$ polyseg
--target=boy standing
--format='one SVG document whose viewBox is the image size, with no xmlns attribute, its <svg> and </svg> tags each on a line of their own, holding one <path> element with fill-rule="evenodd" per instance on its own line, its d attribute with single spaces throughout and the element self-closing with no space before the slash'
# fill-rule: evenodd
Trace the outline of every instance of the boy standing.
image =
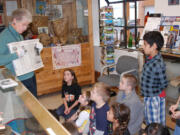
<svg viewBox="0 0 180 135">
<path fill-rule="evenodd" d="M 108 86 L 101 82 L 94 84 L 91 94 L 90 99 L 95 102 L 92 105 L 92 106 L 90 114 L 90 122 L 89 131 L 88 135 L 107 135 L 108 133 L 108 128 L 107 113 L 108 109 L 109 111 L 109 107 L 107 103 L 107 102 L 109 98 Z"/>
<path fill-rule="evenodd" d="M 166 67 L 162 57 L 160 53 L 160 51 L 164 44 L 164 40 L 160 32 L 156 31 L 153 31 L 146 33 L 143 38 L 144 42 L 144 45 L 142 46 L 144 53 L 146 56 L 145 65 L 144 63 L 142 72 L 141 81 L 141 92 L 144 97 L 145 111 L 145 118 L 146 124 L 154 123 L 154 122 L 163 124 L 163 125 L 167 124 L 165 122 L 165 90 L 164 90 L 167 86 L 168 84 L 166 76 Z"/>
<path fill-rule="evenodd" d="M 123 103 L 129 107 L 130 109 L 130 120 L 128 126 L 129 131 L 131 135 L 133 135 L 137 133 L 140 130 L 143 119 L 144 107 L 142 103 L 137 95 L 135 91 L 135 88 L 137 84 L 137 80 L 135 76 L 130 74 L 124 74 L 120 82 L 119 86 L 119 90 L 116 101 L 119 103 Z"/>
</svg>

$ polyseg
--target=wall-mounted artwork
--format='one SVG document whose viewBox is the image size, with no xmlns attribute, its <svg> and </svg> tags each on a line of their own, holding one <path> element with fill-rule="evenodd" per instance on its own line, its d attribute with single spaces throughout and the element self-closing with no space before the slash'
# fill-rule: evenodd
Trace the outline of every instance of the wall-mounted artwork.
<svg viewBox="0 0 180 135">
<path fill-rule="evenodd" d="M 48 16 L 49 20 L 56 20 L 60 18 L 63 18 L 63 14 L 62 5 L 56 5 L 50 4 L 49 6 L 48 4 L 46 10 L 45 15 Z"/>
<path fill-rule="evenodd" d="M 168 5 L 179 5 L 179 2 L 180 0 L 168 0 Z"/>
<path fill-rule="evenodd" d="M 46 2 L 44 1 L 36 1 L 36 14 L 41 15 L 45 15 L 46 6 Z"/>
</svg>

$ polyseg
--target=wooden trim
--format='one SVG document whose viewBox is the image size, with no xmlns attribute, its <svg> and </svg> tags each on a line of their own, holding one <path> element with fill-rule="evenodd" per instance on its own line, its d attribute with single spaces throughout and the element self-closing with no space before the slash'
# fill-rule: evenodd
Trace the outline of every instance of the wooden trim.
<svg viewBox="0 0 180 135">
<path fill-rule="evenodd" d="M 89 37 L 90 51 L 91 63 L 92 77 L 92 83 L 96 82 L 95 81 L 95 73 L 94 70 L 95 72 L 94 67 L 94 54 L 93 39 L 93 25 L 92 10 L 92 0 L 88 0 L 88 27 Z"/>
<path fill-rule="evenodd" d="M 76 0 L 74 0 L 72 4 L 72 12 L 73 10 L 72 16 L 74 21 L 73 24 L 73 28 L 77 28 L 77 19 L 76 6 Z"/>
<path fill-rule="evenodd" d="M 169 129 L 170 128 L 174 130 L 175 128 L 176 123 L 175 120 L 173 120 L 167 113 L 166 115 L 166 125 Z"/>
<path fill-rule="evenodd" d="M 15 89 L 17 94 L 22 100 L 25 105 L 37 120 L 42 127 L 43 127 L 44 131 L 45 131 L 49 134 L 47 131 L 47 128 L 51 128 L 54 132 L 54 133 L 58 135 L 58 134 L 65 135 L 71 135 L 62 125 L 61 123 L 57 121 L 43 105 L 32 95 L 30 91 L 26 88 L 19 82 L 18 88 L 17 86 Z"/>
</svg>

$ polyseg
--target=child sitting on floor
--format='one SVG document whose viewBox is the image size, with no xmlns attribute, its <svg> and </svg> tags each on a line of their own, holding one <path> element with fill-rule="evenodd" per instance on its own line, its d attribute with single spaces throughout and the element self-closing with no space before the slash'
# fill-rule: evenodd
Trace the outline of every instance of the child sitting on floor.
<svg viewBox="0 0 180 135">
<path fill-rule="evenodd" d="M 79 108 L 79 104 L 78 99 L 81 94 L 81 88 L 78 84 L 78 82 L 75 74 L 73 70 L 69 69 L 66 69 L 64 72 L 64 76 L 62 88 L 62 94 L 63 104 L 61 106 L 54 110 L 49 110 L 58 120 L 59 118 L 59 116 L 63 116 L 65 119 L 69 119 Z"/>
<path fill-rule="evenodd" d="M 110 109 L 107 113 L 107 117 L 108 121 L 112 122 L 112 129 L 109 129 L 113 131 L 112 135 L 130 135 L 128 128 L 128 124 L 130 117 L 130 110 L 127 106 L 123 104 L 116 103 L 114 104 L 110 107 Z"/>
<path fill-rule="evenodd" d="M 82 133 L 83 135 L 88 133 L 89 129 L 89 117 L 91 105 L 90 96 L 90 91 L 86 91 L 82 93 L 82 96 L 81 94 L 78 100 L 80 104 L 80 109 L 68 120 L 71 121 L 75 121 L 76 126 L 78 127 L 79 133 Z"/>
<path fill-rule="evenodd" d="M 108 103 L 107 102 L 109 98 L 109 87 L 103 83 L 101 82 L 97 83 L 95 83 L 92 89 L 91 94 L 91 100 L 94 102 L 91 107 L 90 117 L 90 121 L 89 132 L 88 134 L 91 135 L 107 135 L 108 133 L 108 124 L 109 124 L 107 120 L 107 112 L 109 109 Z"/>
<path fill-rule="evenodd" d="M 119 90 L 117 97 L 117 101 L 118 103 L 122 103 L 129 107 L 131 112 L 130 113 L 130 120 L 128 126 L 129 132 L 133 135 L 139 132 L 141 125 L 143 121 L 144 106 L 143 105 L 136 93 L 135 89 L 137 84 L 137 80 L 135 76 L 131 74 L 124 74 L 120 82 L 119 87 L 120 92 Z"/>
</svg>

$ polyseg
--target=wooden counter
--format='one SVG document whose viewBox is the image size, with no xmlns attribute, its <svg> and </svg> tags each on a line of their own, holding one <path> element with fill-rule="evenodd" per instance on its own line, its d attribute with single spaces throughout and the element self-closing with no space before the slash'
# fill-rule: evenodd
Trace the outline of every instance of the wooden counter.
<svg viewBox="0 0 180 135">
<path fill-rule="evenodd" d="M 52 57 L 51 48 L 44 48 L 42 54 L 41 54 L 44 65 L 44 68 L 41 69 L 37 71 L 36 70 L 37 89 L 38 96 L 39 95 L 45 94 L 49 93 L 59 91 L 61 90 L 63 75 L 64 69 L 54 70 L 53 68 L 52 61 Z M 91 57 L 91 53 L 92 49 L 90 49 L 90 47 L 89 43 L 85 43 L 81 44 L 81 49 L 82 61 L 81 66 L 74 67 L 70 68 L 74 70 L 78 80 L 78 82 L 81 86 L 91 84 L 95 82 L 94 73 L 95 75 L 94 68 L 94 59 L 95 58 Z"/>
<path fill-rule="evenodd" d="M 17 82 L 18 84 L 19 85 L 14 88 L 0 89 L 1 104 L 0 111 L 0 112 L 4 112 L 3 117 L 4 117 L 3 124 L 5 120 L 8 123 L 13 121 L 14 120 L 19 119 L 23 119 L 36 118 L 36 119 L 38 123 L 32 123 L 33 121 L 29 124 L 33 125 L 33 124 L 37 126 L 38 129 L 40 123 L 43 130 L 44 131 L 49 135 L 53 133 L 57 135 L 70 135 L 70 133 L 63 127 L 61 123 L 57 121 L 43 105 L 39 102 L 37 98 L 35 98 L 27 88 L 16 78 L 11 74 L 11 72 L 4 68 L 0 68 L 0 78 L 3 79 L 11 78 Z M 14 125 L 17 129 L 21 128 L 23 126 L 28 126 L 24 124 L 26 123 L 18 124 L 16 126 L 16 122 L 10 126 Z M 21 133 L 22 131 L 17 130 Z"/>
</svg>

